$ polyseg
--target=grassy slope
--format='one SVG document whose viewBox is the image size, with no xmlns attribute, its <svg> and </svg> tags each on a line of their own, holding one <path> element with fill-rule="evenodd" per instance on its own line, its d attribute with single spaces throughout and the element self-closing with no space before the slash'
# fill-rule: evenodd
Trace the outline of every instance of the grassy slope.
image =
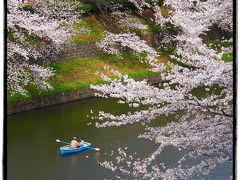
<svg viewBox="0 0 240 180">
<path fill-rule="evenodd" d="M 135 78 L 150 75 L 156 73 L 146 70 L 151 67 L 145 63 L 141 63 L 137 57 L 133 53 L 129 52 L 124 52 L 122 58 L 112 55 L 104 55 L 96 57 L 88 58 L 78 58 L 50 65 L 55 71 L 55 75 L 49 79 L 49 83 L 52 85 L 53 89 L 49 90 L 39 90 L 33 85 L 29 84 L 26 88 L 29 92 L 29 96 L 27 97 L 17 94 L 13 96 L 7 95 L 7 101 L 11 103 L 20 100 L 28 100 L 32 97 L 47 95 L 54 93 L 60 92 L 64 92 L 93 84 L 104 83 L 104 81 L 95 73 L 98 71 L 111 76 L 113 79 L 113 76 L 104 70 L 103 66 L 108 66 L 113 69 L 117 70 L 123 74 L 127 74 L 131 77 Z M 71 37 L 71 42 L 75 44 L 82 44 L 90 42 L 96 42 L 100 40 L 104 37 L 104 33 L 105 29 L 101 23 L 93 16 L 88 16 L 78 21 L 74 24 L 74 28 L 78 31 L 76 34 Z M 147 32 L 137 32 L 137 34 L 142 33 L 150 37 L 155 31 L 159 31 L 157 26 L 155 27 L 144 20 L 139 19 L 139 21 L 150 25 Z M 163 56 L 159 58 L 160 63 L 161 62 L 165 63 L 169 60 L 167 56 Z M 82 30 L 85 28 L 89 30 L 87 34 L 82 33 Z M 130 28 L 129 32 L 136 32 L 136 30 Z"/>
<path fill-rule="evenodd" d="M 49 65 L 55 70 L 55 75 L 50 78 L 49 81 L 53 88 L 49 91 L 39 91 L 33 86 L 28 85 L 27 89 L 30 93 L 29 98 L 18 94 L 14 96 L 8 96 L 8 102 L 13 102 L 19 100 L 27 100 L 32 97 L 40 96 L 60 92 L 64 92 L 75 89 L 88 86 L 91 84 L 95 84 L 104 83 L 104 82 L 100 76 L 96 74 L 97 71 L 109 76 L 113 78 L 115 77 L 109 71 L 104 69 L 104 66 L 108 66 L 112 69 L 119 71 L 123 74 L 127 74 L 131 77 L 136 78 L 155 74 L 154 72 L 147 70 L 150 66 L 145 63 L 141 63 L 133 54 L 129 52 L 125 52 L 122 59 L 119 59 L 119 57 L 112 55 L 104 55 L 96 57 L 90 58 L 77 58 L 72 60 L 60 62 L 55 64 Z M 164 56 L 159 58 L 159 62 L 167 63 L 168 57 Z"/>
<path fill-rule="evenodd" d="M 106 55 L 104 56 L 100 56 L 92 58 L 78 58 L 68 61 L 63 62 L 52 65 L 52 67 L 56 70 L 56 74 L 48 81 L 52 84 L 55 92 L 70 90 L 90 85 L 90 84 L 103 83 L 104 81 L 96 73 L 97 71 L 109 76 L 114 77 L 109 71 L 104 69 L 104 66 L 108 66 L 112 69 L 116 70 L 124 74 L 128 74 L 133 77 L 137 77 L 149 75 L 154 73 L 145 69 L 149 68 L 148 65 L 137 62 L 137 59 L 131 59 L 125 55 L 124 59 L 119 59 L 118 57 L 111 55 Z"/>
</svg>

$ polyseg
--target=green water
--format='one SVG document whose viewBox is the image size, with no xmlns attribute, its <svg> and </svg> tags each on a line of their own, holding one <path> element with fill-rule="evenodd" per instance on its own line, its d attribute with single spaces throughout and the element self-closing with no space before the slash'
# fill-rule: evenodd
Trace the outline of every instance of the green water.
<svg viewBox="0 0 240 180">
<path fill-rule="evenodd" d="M 97 115 L 98 110 L 102 110 L 116 114 L 125 113 L 132 110 L 124 104 L 118 104 L 113 100 L 97 98 L 93 98 L 84 100 L 31 111 L 8 116 L 7 123 L 7 176 L 8 180 L 74 180 L 78 179 L 87 180 L 116 179 L 116 173 L 110 171 L 100 166 L 98 163 L 115 157 L 108 156 L 112 150 L 115 151 L 120 147 L 122 148 L 127 147 L 126 152 L 131 153 L 136 152 L 138 156 L 143 158 L 154 151 L 159 146 L 148 140 L 138 138 L 138 135 L 144 132 L 144 127 L 140 123 L 132 125 L 119 127 L 96 128 L 91 118 L 92 114 L 89 112 L 93 109 L 93 115 Z M 100 153 L 89 149 L 80 153 L 65 156 L 61 156 L 59 152 L 59 147 L 63 145 L 55 142 L 58 139 L 70 141 L 73 136 L 84 137 L 85 141 L 91 142 L 93 146 L 101 149 Z M 156 162 L 165 162 L 167 166 L 176 165 L 177 160 L 185 153 L 172 147 L 168 147 L 156 160 Z M 232 166 L 229 162 L 220 165 L 209 175 L 204 179 L 227 179 L 232 173 Z M 165 125 L 170 119 L 162 118 L 158 118 L 153 125 Z M 92 122 L 91 126 L 86 124 Z M 126 179 L 133 179 L 131 178 L 126 176 Z"/>
</svg>

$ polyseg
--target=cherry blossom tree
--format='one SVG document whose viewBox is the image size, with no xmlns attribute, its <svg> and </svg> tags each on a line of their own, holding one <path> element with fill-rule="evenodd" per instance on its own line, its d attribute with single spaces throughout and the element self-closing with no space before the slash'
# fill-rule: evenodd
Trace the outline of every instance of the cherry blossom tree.
<svg viewBox="0 0 240 180">
<path fill-rule="evenodd" d="M 233 162 L 232 141 L 233 116 L 232 101 L 233 96 L 232 81 L 232 62 L 225 62 L 221 60 L 224 50 L 219 52 L 207 46 L 202 39 L 202 35 L 209 31 L 211 26 L 217 23 L 221 28 L 230 32 L 232 31 L 232 2 L 227 0 L 212 1 L 170 0 L 165 0 L 164 4 L 169 10 L 170 17 L 165 19 L 160 15 L 159 8 L 156 4 L 153 5 L 155 12 L 155 23 L 159 25 L 164 25 L 167 21 L 179 28 L 179 32 L 174 39 L 177 43 L 174 53 L 170 56 L 176 63 L 169 62 L 171 69 L 165 73 L 161 73 L 162 83 L 157 87 L 148 84 L 145 80 L 141 81 L 137 81 L 122 75 L 117 79 L 111 81 L 109 78 L 109 84 L 91 86 L 91 88 L 98 91 L 96 95 L 102 97 L 109 97 L 118 98 L 120 103 L 127 103 L 133 107 L 138 107 L 143 105 L 147 105 L 148 109 L 138 110 L 132 113 L 117 115 L 100 111 L 96 118 L 100 120 L 96 124 L 97 127 L 119 126 L 140 122 L 146 126 L 146 132 L 138 136 L 153 141 L 160 145 L 155 151 L 146 158 L 137 157 L 134 159 L 133 155 L 128 155 L 120 148 L 117 153 L 112 156 L 116 156 L 116 162 L 109 161 L 100 162 L 101 166 L 124 175 L 128 175 L 142 179 L 191 179 L 192 176 L 201 174 L 206 175 L 219 164 L 229 161 Z M 155 159 L 159 157 L 163 150 L 168 146 L 173 146 L 180 150 L 184 150 L 187 152 L 178 163 L 177 167 L 166 168 L 164 164 L 155 164 Z M 137 51 L 139 41 L 141 46 L 142 41 L 137 38 L 130 40 L 132 35 L 125 35 L 127 38 L 121 41 L 122 34 L 114 36 L 114 40 L 104 41 L 100 45 L 107 53 L 121 53 L 116 48 L 116 41 L 133 50 Z M 173 114 L 178 121 L 169 123 L 163 127 L 148 127 L 147 124 L 153 121 L 158 117 L 168 116 Z M 186 160 L 197 159 L 203 159 L 190 167 L 183 166 Z M 202 87 L 204 88 L 204 96 L 200 97 L 193 92 Z M 140 1 L 133 2 L 138 8 L 145 6 L 139 6 Z M 219 89 L 219 93 L 215 92 L 216 85 Z M 230 52 L 233 48 L 229 47 L 226 51 Z M 178 114 L 183 111 L 183 115 Z"/>
<path fill-rule="evenodd" d="M 138 57 L 144 56 L 144 53 L 147 53 L 146 61 L 152 66 L 152 70 L 155 71 L 160 71 L 164 69 L 164 67 L 162 63 L 157 63 L 156 58 L 157 57 L 159 56 L 157 52 L 151 47 L 147 45 L 146 41 L 140 39 L 136 34 L 132 33 L 115 34 L 107 32 L 106 31 L 106 35 L 104 39 L 97 43 L 97 46 L 105 52 L 109 54 L 117 54 L 115 55 L 121 56 L 121 50 L 130 50 L 134 52 Z M 143 58 L 139 58 L 142 59 L 142 63 L 145 59 Z"/>
<path fill-rule="evenodd" d="M 71 23 L 73 21 L 81 15 L 81 12 L 73 13 L 72 7 L 67 5 L 62 8 L 58 9 L 50 7 L 46 4 L 37 4 L 35 11 L 32 13 L 21 9 L 22 4 L 15 0 L 9 0 L 7 6 L 8 11 L 7 16 L 7 28 L 8 32 L 7 49 L 7 87 L 10 94 L 20 93 L 26 96 L 28 92 L 25 87 L 30 83 L 35 85 L 38 89 L 47 89 L 51 88 L 50 84 L 47 81 L 49 77 L 53 75 L 53 70 L 49 68 L 41 66 L 41 63 L 37 61 L 41 58 L 43 59 L 55 57 L 57 53 L 61 50 L 62 46 L 68 39 L 72 32 Z M 30 42 L 32 37 L 35 42 Z M 62 24 L 68 24 L 67 28 Z M 54 17 L 53 14 L 59 15 Z"/>
</svg>

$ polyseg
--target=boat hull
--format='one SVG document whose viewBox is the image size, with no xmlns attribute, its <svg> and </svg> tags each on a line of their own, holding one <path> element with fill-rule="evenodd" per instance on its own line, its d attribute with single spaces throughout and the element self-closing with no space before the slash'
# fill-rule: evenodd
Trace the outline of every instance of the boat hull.
<svg viewBox="0 0 240 180">
<path fill-rule="evenodd" d="M 85 144 L 76 148 L 71 148 L 70 145 L 65 146 L 61 147 L 60 148 L 60 154 L 63 155 L 75 153 L 80 152 L 86 150 L 90 148 L 92 148 L 91 144 Z"/>
</svg>

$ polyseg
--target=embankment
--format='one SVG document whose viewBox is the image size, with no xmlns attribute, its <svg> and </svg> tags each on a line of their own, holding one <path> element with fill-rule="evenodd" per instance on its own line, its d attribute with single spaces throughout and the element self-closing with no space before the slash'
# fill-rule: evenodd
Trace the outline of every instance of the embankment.
<svg viewBox="0 0 240 180">
<path fill-rule="evenodd" d="M 38 97 L 33 97 L 27 100 L 21 101 L 17 101 L 12 103 L 8 103 L 7 106 L 7 112 L 8 114 L 12 114 L 31 110 L 50 106 L 68 102 L 94 97 L 94 95 L 95 91 L 93 90 L 88 86 L 66 92 L 62 92 L 44 96 Z M 136 78 L 136 80 L 141 80 L 145 79 L 151 84 L 157 84 L 161 82 L 161 78 L 159 74 L 154 74 L 156 75 L 152 75 L 139 78 Z"/>
</svg>

